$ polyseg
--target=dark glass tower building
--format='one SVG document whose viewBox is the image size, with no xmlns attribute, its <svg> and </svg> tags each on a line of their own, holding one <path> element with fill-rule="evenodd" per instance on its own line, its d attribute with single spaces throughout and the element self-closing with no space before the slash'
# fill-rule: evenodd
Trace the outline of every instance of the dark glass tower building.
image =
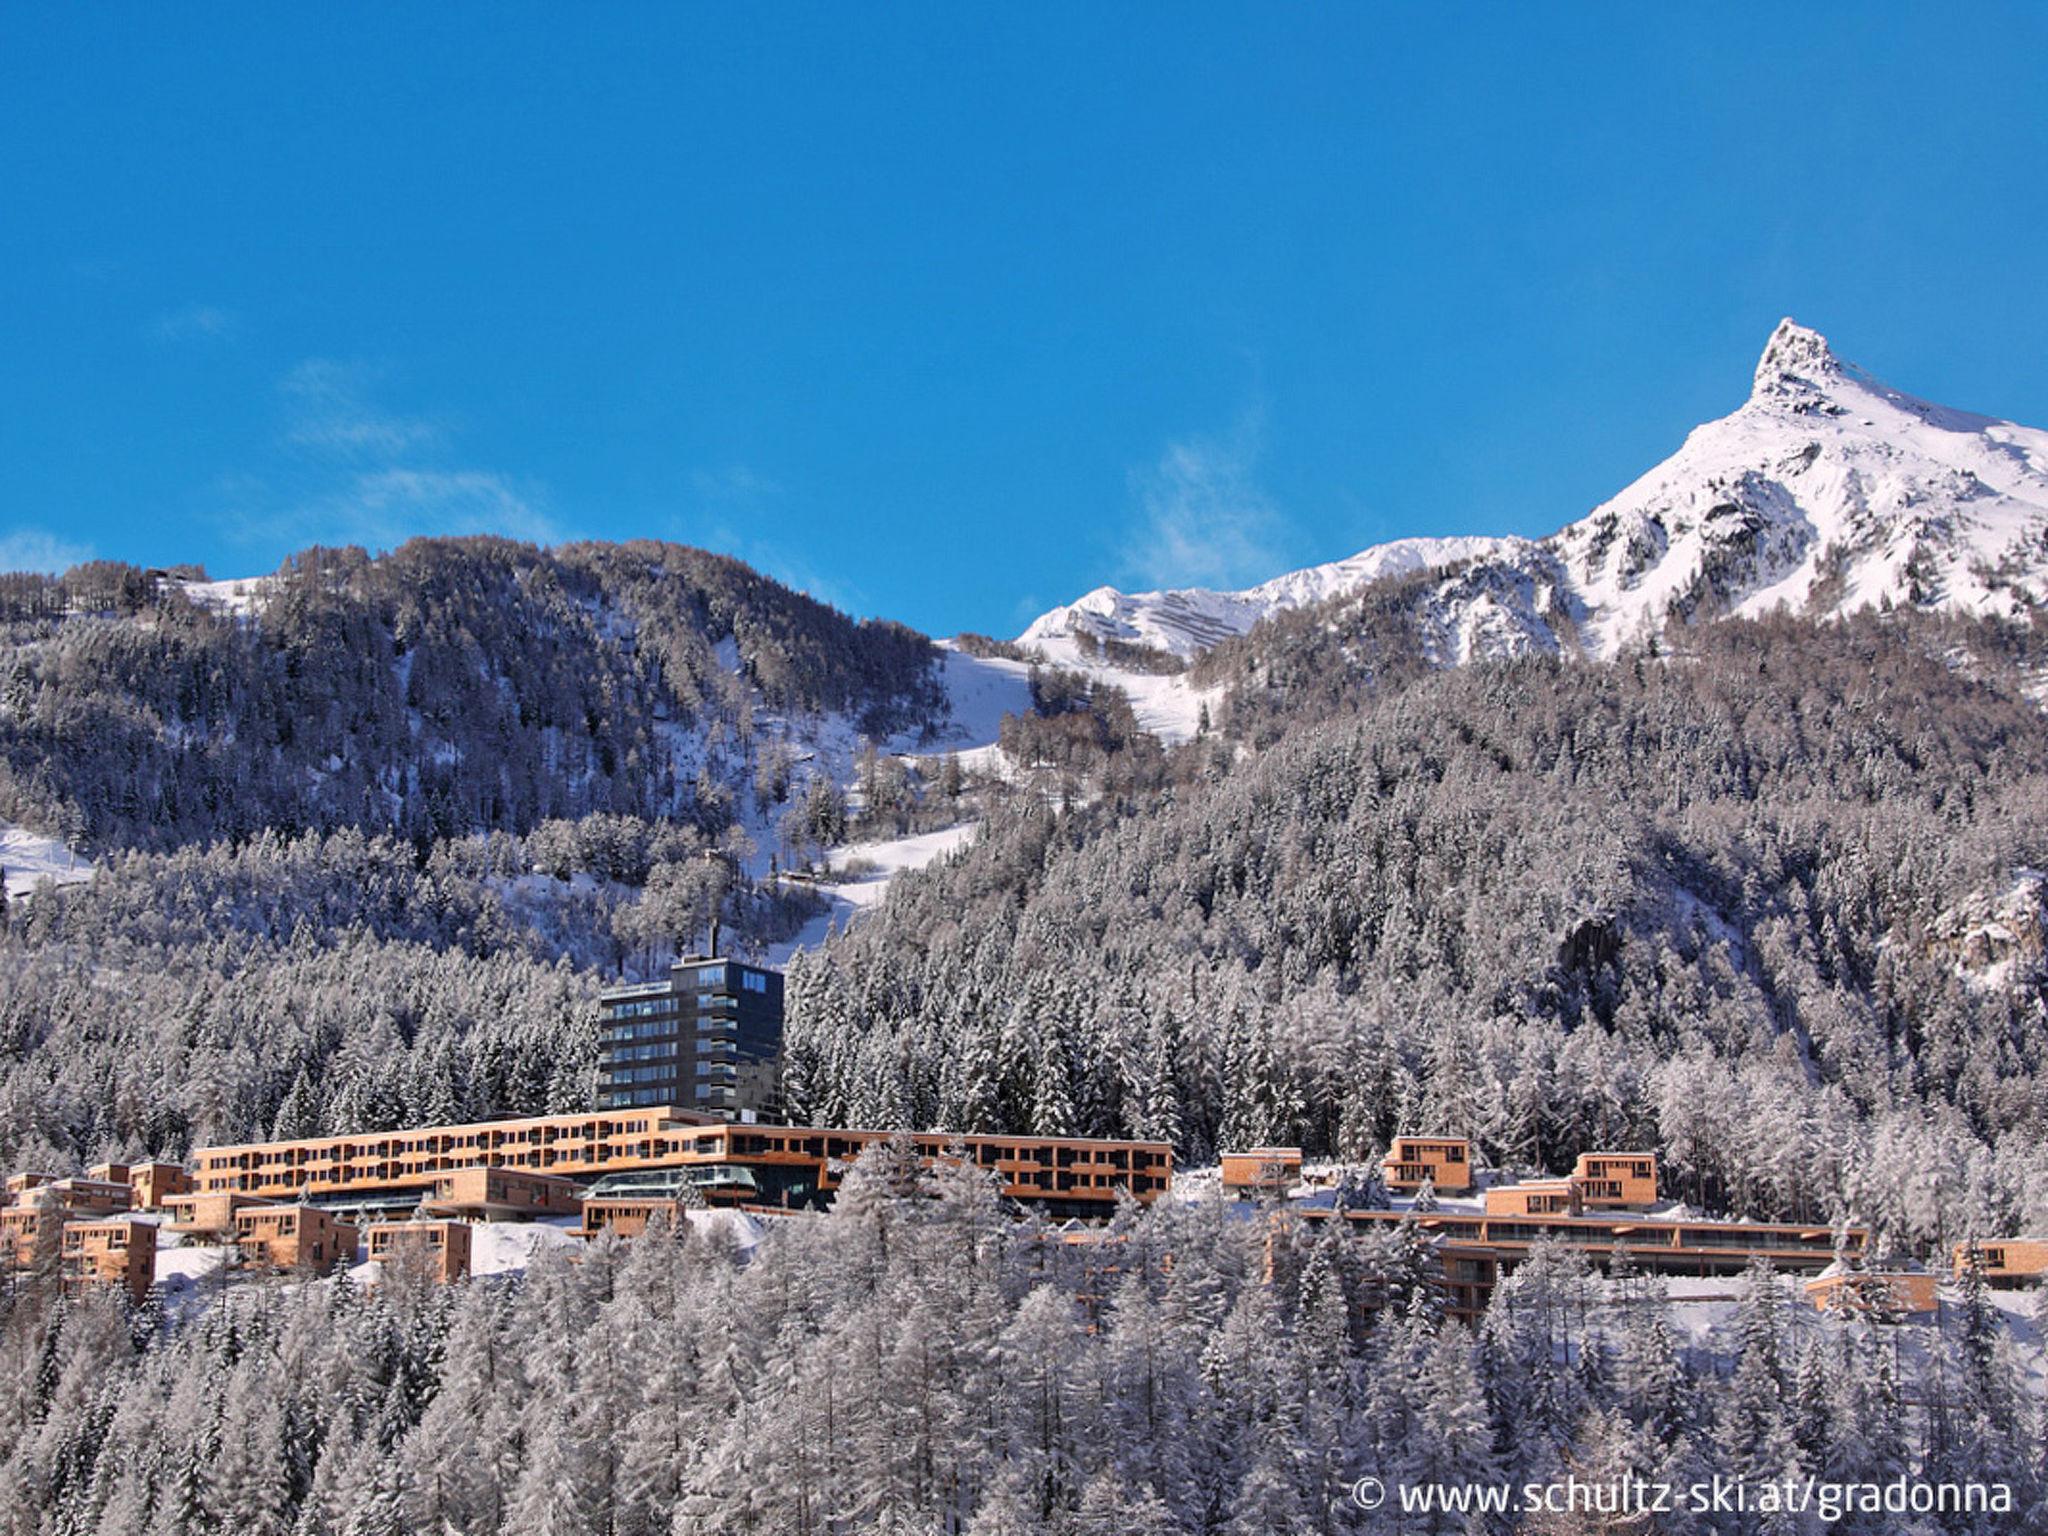
<svg viewBox="0 0 2048 1536">
<path fill-rule="evenodd" d="M 601 1109 L 670 1106 L 741 1120 L 778 1121 L 781 1117 L 779 1070 L 782 1037 L 784 980 L 779 972 L 719 957 L 692 957 L 677 961 L 666 981 L 609 988 L 601 996 L 597 1107 Z"/>
</svg>

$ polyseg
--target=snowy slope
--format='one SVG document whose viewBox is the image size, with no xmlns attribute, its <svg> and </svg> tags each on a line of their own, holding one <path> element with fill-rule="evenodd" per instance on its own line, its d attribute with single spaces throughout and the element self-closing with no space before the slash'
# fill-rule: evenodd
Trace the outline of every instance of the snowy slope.
<svg viewBox="0 0 2048 1536">
<path fill-rule="evenodd" d="M 1499 555 L 1527 541 L 1486 537 L 1409 538 L 1375 546 L 1346 559 L 1282 575 L 1256 587 L 1234 593 L 1190 588 L 1128 595 L 1105 585 L 1073 603 L 1038 617 L 1018 639 L 1029 647 L 1064 641 L 1077 631 L 1099 640 L 1131 641 L 1190 659 L 1224 639 L 1248 632 L 1258 621 L 1282 609 L 1308 605 L 1382 579 Z"/>
<path fill-rule="evenodd" d="M 1736 412 L 1695 429 L 1676 453 L 1583 519 L 1544 540 L 1476 538 L 1404 540 L 1231 594 L 1189 590 L 1133 594 L 1102 588 L 1033 622 L 1021 639 L 1039 645 L 1076 633 L 1134 641 L 1192 655 L 1278 611 L 1356 590 L 1374 581 L 1453 564 L 1423 607 L 1427 647 L 1444 664 L 1535 649 L 1611 654 L 1675 618 L 1685 623 L 1783 608 L 1821 618 L 1886 604 L 2009 616 L 2048 604 L 2048 433 L 1914 399 L 1835 357 L 1823 337 L 1787 319 L 1772 334 L 1755 372 L 1750 396 Z"/>
<path fill-rule="evenodd" d="M 41 880 L 48 879 L 60 885 L 88 880 L 93 872 L 93 866 L 56 840 L 0 822 L 0 871 L 4 871 L 5 893 L 10 900 L 30 893 Z"/>
</svg>

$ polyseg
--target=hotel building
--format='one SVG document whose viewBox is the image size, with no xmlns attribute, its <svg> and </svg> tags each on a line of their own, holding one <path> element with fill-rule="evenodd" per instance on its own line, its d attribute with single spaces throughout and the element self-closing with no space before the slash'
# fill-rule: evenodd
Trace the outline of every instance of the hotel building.
<svg viewBox="0 0 2048 1536">
<path fill-rule="evenodd" d="M 683 1104 L 700 1113 L 738 1120 L 781 1120 L 780 1078 L 784 984 L 781 973 L 727 958 L 692 957 L 677 962 L 663 981 L 610 988 L 601 993 L 597 1104 L 604 1110 Z"/>
</svg>

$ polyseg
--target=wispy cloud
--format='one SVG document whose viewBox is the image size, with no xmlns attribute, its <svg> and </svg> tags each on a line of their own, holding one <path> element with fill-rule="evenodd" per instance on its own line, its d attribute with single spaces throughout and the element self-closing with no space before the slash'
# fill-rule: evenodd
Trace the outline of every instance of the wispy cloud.
<svg viewBox="0 0 2048 1536">
<path fill-rule="evenodd" d="M 780 483 L 745 464 L 733 464 L 717 469 L 698 468 L 691 475 L 692 489 L 699 503 L 708 507 L 754 506 L 780 498 L 785 490 Z"/>
<path fill-rule="evenodd" d="M 148 335 L 160 343 L 200 340 L 212 340 L 227 337 L 239 329 L 239 320 L 232 312 L 210 304 L 192 304 L 160 313 L 148 324 Z"/>
<path fill-rule="evenodd" d="M 546 488 L 493 468 L 460 461 L 451 432 L 436 418 L 389 409 L 378 396 L 389 370 L 360 360 L 318 357 L 302 360 L 276 386 L 283 410 L 272 451 L 262 467 L 222 476 L 215 493 L 220 523 L 234 541 L 268 552 L 315 542 L 389 548 L 415 537 L 495 534 L 542 543 L 558 543 L 566 536 L 546 510 Z"/>
<path fill-rule="evenodd" d="M 313 357 L 300 363 L 288 373 L 280 386 L 287 402 L 287 440 L 295 446 L 331 455 L 357 459 L 388 459 L 440 441 L 443 429 L 426 418 L 393 413 L 376 406 L 372 397 L 380 372 L 366 363 Z"/>
<path fill-rule="evenodd" d="M 492 471 L 390 468 L 360 475 L 329 502 L 334 514 L 370 542 L 387 545 L 417 535 L 491 533 L 542 543 L 557 542 L 562 535 L 555 525 L 510 478 Z"/>
<path fill-rule="evenodd" d="M 373 549 L 390 548 L 416 537 L 492 534 L 546 544 L 560 542 L 565 534 L 542 508 L 542 492 L 492 470 L 392 467 L 347 473 L 339 478 L 294 476 L 287 484 L 241 474 L 221 481 L 222 521 L 231 538 L 248 545 L 358 544 Z"/>
<path fill-rule="evenodd" d="M 72 543 L 40 528 L 21 527 L 0 532 L 0 572 L 27 572 L 60 573 L 71 566 L 93 558 L 91 546 Z"/>
<path fill-rule="evenodd" d="M 1227 588 L 1255 584 L 1283 571 L 1298 541 L 1294 529 L 1258 484 L 1256 471 L 1263 440 L 1263 418 L 1255 411 L 1244 414 L 1227 434 L 1190 436 L 1169 443 L 1157 463 L 1131 475 L 1131 491 L 1139 512 L 1136 530 L 1124 553 L 1125 576 L 1135 584 L 1153 587 L 1192 586 Z"/>
</svg>

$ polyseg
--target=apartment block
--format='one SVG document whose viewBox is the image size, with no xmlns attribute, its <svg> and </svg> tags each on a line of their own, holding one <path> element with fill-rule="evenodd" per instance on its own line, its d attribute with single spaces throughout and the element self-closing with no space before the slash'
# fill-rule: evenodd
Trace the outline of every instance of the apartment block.
<svg viewBox="0 0 2048 1536">
<path fill-rule="evenodd" d="M 1428 1181 L 1438 1194 L 1464 1194 L 1473 1187 L 1471 1145 L 1465 1137 L 1397 1136 L 1381 1165 L 1383 1183 L 1389 1191 L 1411 1195 Z"/>
<path fill-rule="evenodd" d="M 586 1200 L 583 1209 L 583 1223 L 579 1234 L 586 1238 L 594 1238 L 607 1232 L 622 1238 L 638 1236 L 658 1221 L 673 1229 L 682 1226 L 687 1203 L 680 1198 L 655 1195 L 635 1196 L 616 1195 Z"/>
<path fill-rule="evenodd" d="M 130 1209 L 160 1211 L 169 1196 L 185 1193 L 190 1187 L 190 1176 L 181 1164 L 158 1161 L 137 1163 L 103 1163 L 88 1170 L 88 1178 L 102 1182 L 127 1184 L 131 1192 Z"/>
<path fill-rule="evenodd" d="M 204 1243 L 226 1242 L 235 1235 L 235 1215 L 248 1208 L 269 1206 L 277 1202 L 266 1198 L 237 1192 L 190 1192 L 165 1198 L 165 1211 L 169 1218 L 166 1224 L 169 1230 Z"/>
<path fill-rule="evenodd" d="M 1304 1206 L 1295 1214 L 1312 1224 L 1337 1218 L 1359 1233 L 1382 1225 L 1410 1222 L 1433 1244 L 1455 1316 L 1473 1318 L 1481 1314 L 1499 1276 L 1511 1272 L 1540 1242 L 1575 1250 L 1602 1266 L 1623 1250 L 1638 1268 L 1671 1274 L 1738 1276 L 1756 1257 L 1768 1258 L 1779 1271 L 1819 1274 L 1845 1256 L 1852 1262 L 1860 1259 L 1868 1243 L 1867 1229 L 1849 1227 L 1840 1234 L 1827 1226 L 1648 1219 L 1638 1216 L 1497 1215 L 1471 1212 L 1343 1211 Z"/>
<path fill-rule="evenodd" d="M 365 1233 L 367 1259 L 387 1266 L 410 1264 L 441 1283 L 451 1283 L 469 1275 L 472 1252 L 472 1225 L 461 1220 L 417 1219 L 399 1222 L 380 1222 L 369 1225 Z"/>
<path fill-rule="evenodd" d="M 1658 1177 L 1656 1159 L 1651 1153 L 1586 1153 L 1579 1156 L 1570 1179 L 1577 1189 L 1582 1206 L 1586 1209 L 1642 1209 L 1654 1205 L 1658 1198 Z"/>
<path fill-rule="evenodd" d="M 781 1120 L 780 1070 L 784 985 L 781 973 L 719 956 L 694 956 L 677 962 L 663 981 L 610 988 L 601 994 L 597 1103 L 602 1110 L 682 1104 L 708 1115 L 747 1121 Z"/>
<path fill-rule="evenodd" d="M 24 1194 L 33 1189 L 57 1181 L 57 1174 L 35 1170 L 26 1170 L 10 1174 L 5 1181 L 6 1204 L 10 1206 L 21 1204 Z"/>
<path fill-rule="evenodd" d="M 1283 1195 L 1300 1183 L 1303 1161 L 1303 1151 L 1297 1147 L 1284 1148 L 1261 1148 L 1239 1153 L 1225 1152 L 1221 1157 L 1221 1181 L 1224 1189 L 1240 1198 Z"/>
<path fill-rule="evenodd" d="M 17 1271 L 26 1271 L 35 1267 L 38 1260 L 58 1246 L 64 1213 L 56 1207 L 14 1205 L 0 1211 L 0 1248 L 4 1248 L 10 1266 Z"/>
<path fill-rule="evenodd" d="M 923 1166 L 962 1160 L 993 1175 L 1000 1194 L 1057 1216 L 1104 1216 L 1112 1210 L 1120 1192 L 1147 1204 L 1171 1187 L 1172 1148 L 1166 1143 L 935 1133 L 912 1133 L 908 1140 Z M 822 1130 L 798 1127 L 724 1125 L 701 1128 L 678 1138 L 674 1162 L 681 1166 L 712 1164 L 744 1172 L 753 1181 L 754 1201 L 733 1201 L 789 1208 L 823 1206 L 836 1192 L 847 1168 L 867 1151 L 900 1133 L 870 1130 Z M 612 1193 L 602 1182 L 590 1191 L 594 1199 Z"/>
<path fill-rule="evenodd" d="M 306 1270 L 323 1276 L 339 1264 L 353 1262 L 357 1245 L 357 1229 L 319 1208 L 302 1205 L 252 1205 L 233 1213 L 233 1242 L 245 1265 L 276 1270 Z"/>
<path fill-rule="evenodd" d="M 1981 1274 L 1987 1283 L 1998 1288 L 2015 1288 L 2034 1284 L 2048 1277 L 2048 1239 L 2030 1238 L 2013 1238 L 1957 1244 L 1952 1253 L 1953 1274 L 1959 1279 L 1964 1275 L 1974 1245 Z"/>
<path fill-rule="evenodd" d="M 15 1196 L 15 1205 L 52 1209 L 79 1216 L 115 1214 L 129 1210 L 133 1194 L 127 1182 L 74 1176 L 54 1179 L 41 1179 Z"/>
<path fill-rule="evenodd" d="M 138 1304 L 146 1298 L 154 1280 L 157 1231 L 153 1223 L 128 1217 L 117 1217 L 101 1220 L 73 1220 L 62 1225 L 60 1279 L 64 1294 L 75 1297 L 95 1288 L 120 1287 Z"/>
<path fill-rule="evenodd" d="M 707 1202 L 802 1208 L 828 1203 L 847 1165 L 892 1132 L 812 1129 L 727 1122 L 691 1111 L 662 1107 L 199 1150 L 195 1157 L 195 1191 L 169 1200 L 179 1230 L 198 1230 L 199 1214 L 223 1196 L 312 1203 L 331 1210 L 429 1207 L 429 1214 L 448 1214 L 462 1207 L 451 1185 L 448 1205 L 436 1205 L 448 1175 L 463 1170 L 544 1171 L 560 1180 L 601 1181 L 585 1191 L 587 1197 L 648 1193 L 607 1187 L 612 1176 L 651 1170 L 699 1168 L 690 1180 Z M 1121 1191 L 1147 1203 L 1171 1186 L 1172 1150 L 1166 1143 L 919 1133 L 912 1142 L 927 1165 L 948 1157 L 956 1143 L 970 1161 L 996 1175 L 1002 1193 L 1056 1215 L 1106 1215 Z"/>
</svg>

